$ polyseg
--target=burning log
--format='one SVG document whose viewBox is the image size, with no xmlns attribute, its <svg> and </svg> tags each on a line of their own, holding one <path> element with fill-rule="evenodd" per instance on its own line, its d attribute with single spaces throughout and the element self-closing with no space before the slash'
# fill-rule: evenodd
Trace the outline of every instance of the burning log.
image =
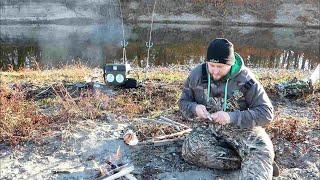
<svg viewBox="0 0 320 180">
<path fill-rule="evenodd" d="M 115 154 L 111 155 L 109 158 L 109 159 L 106 164 L 102 165 L 98 165 L 95 161 L 93 161 L 95 168 L 95 170 L 99 172 L 96 177 L 98 178 L 96 179 L 102 179 L 111 180 L 119 178 L 123 176 L 126 176 L 127 179 L 130 179 L 135 180 L 135 177 L 131 174 L 130 173 L 134 170 L 134 166 L 132 165 L 120 163 L 116 163 L 114 162 L 118 161 L 121 155 L 120 148 L 120 146 L 119 146 Z"/>
</svg>

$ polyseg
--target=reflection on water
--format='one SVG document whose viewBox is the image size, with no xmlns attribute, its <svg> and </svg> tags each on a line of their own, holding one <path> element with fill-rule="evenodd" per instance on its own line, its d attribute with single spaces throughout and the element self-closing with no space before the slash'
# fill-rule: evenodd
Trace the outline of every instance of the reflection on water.
<svg viewBox="0 0 320 180">
<path fill-rule="evenodd" d="M 319 53 L 319 30 L 311 29 L 275 28 L 233 27 L 218 26 L 214 27 L 195 25 L 175 25 L 155 24 L 152 36 L 154 45 L 151 50 L 151 64 L 158 66 L 166 66 L 172 64 L 185 64 L 202 62 L 205 57 L 207 44 L 212 39 L 218 37 L 223 37 L 227 38 L 233 42 L 236 50 L 250 66 L 259 67 L 279 68 L 312 69 L 320 62 Z M 100 66 L 105 63 L 121 62 L 122 52 L 120 45 L 121 38 L 122 38 L 120 22 L 115 21 L 100 25 L 79 26 L 51 25 L 1 25 L 0 36 L 0 68 L 4 70 L 9 68 L 18 69 L 22 67 L 27 68 L 35 66 L 53 67 L 69 63 L 78 59 L 92 66 Z M 131 63 L 144 66 L 147 52 L 145 43 L 148 39 L 149 28 L 149 24 L 140 24 L 138 25 L 127 25 L 125 28 L 129 43 L 127 50 L 127 56 Z"/>
</svg>

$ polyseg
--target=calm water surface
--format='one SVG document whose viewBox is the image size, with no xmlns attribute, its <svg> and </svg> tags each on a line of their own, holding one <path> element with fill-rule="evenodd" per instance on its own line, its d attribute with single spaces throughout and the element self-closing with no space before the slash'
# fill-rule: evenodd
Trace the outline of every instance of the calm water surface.
<svg viewBox="0 0 320 180">
<path fill-rule="evenodd" d="M 316 29 L 278 28 L 260 28 L 256 27 L 187 25 L 181 24 L 154 24 L 154 29 L 152 33 L 152 38 L 153 46 L 150 53 L 150 64 L 157 66 L 167 66 L 173 64 L 181 64 L 198 63 L 204 60 L 206 52 L 206 47 L 210 40 L 219 37 L 223 37 L 227 38 L 234 43 L 236 51 L 242 56 L 247 64 L 253 67 L 286 68 L 291 69 L 313 69 L 320 61 L 319 52 L 320 30 Z M 69 64 L 75 61 L 80 61 L 91 66 L 101 66 L 106 63 L 121 62 L 122 54 L 121 42 L 122 38 L 122 32 L 121 23 L 115 21 L 107 24 L 89 25 L 84 26 L 74 25 L 56 25 L 52 24 L 28 25 L 0 25 L 0 69 L 5 70 L 9 68 L 17 69 L 22 67 L 27 68 L 37 66 L 41 66 L 46 68 L 55 67 L 65 64 Z M 125 24 L 125 36 L 128 41 L 127 52 L 127 57 L 130 63 L 144 67 L 147 54 L 147 49 L 145 44 L 149 37 L 150 24 Z"/>
</svg>

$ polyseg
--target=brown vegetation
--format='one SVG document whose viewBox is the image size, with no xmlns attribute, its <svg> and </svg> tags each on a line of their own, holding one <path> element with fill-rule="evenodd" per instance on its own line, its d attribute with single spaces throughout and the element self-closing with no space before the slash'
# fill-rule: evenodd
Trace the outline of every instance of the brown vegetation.
<svg viewBox="0 0 320 180">
<path fill-rule="evenodd" d="M 285 116 L 283 117 L 279 116 L 267 127 L 267 131 L 272 134 L 273 139 L 285 139 L 290 142 L 295 143 L 299 143 L 303 142 L 308 139 L 307 135 L 312 129 L 319 128 L 320 122 L 319 120 L 313 121 L 306 119 L 289 116 Z"/>
<path fill-rule="evenodd" d="M 54 121 L 53 117 L 45 115 L 39 112 L 39 110 L 33 101 L 26 101 L 24 93 L 21 89 L 17 89 L 10 93 L 1 87 L 0 92 L 0 142 L 6 141 L 13 145 L 16 145 L 22 141 L 27 141 L 33 139 L 33 140 L 38 139 L 44 136 L 50 132 L 47 127 Z"/>
<path fill-rule="evenodd" d="M 95 120 L 104 119 L 103 117 L 110 114 L 115 114 L 120 122 L 123 118 L 131 120 L 135 118 L 147 117 L 152 119 L 164 115 L 176 120 L 181 120 L 181 115 L 178 110 L 177 102 L 180 96 L 182 85 L 187 76 L 188 71 L 181 68 L 155 68 L 149 71 L 147 75 L 148 79 L 145 79 L 143 71 L 139 70 L 133 73 L 133 76 L 143 82 L 142 87 L 135 89 L 120 89 L 116 91 L 118 95 L 110 97 L 93 89 L 87 88 L 82 89 L 74 88 L 74 84 L 81 82 L 91 70 L 82 66 L 77 67 L 67 67 L 58 70 L 44 71 L 32 71 L 2 72 L 1 77 L 0 102 L 1 107 L 0 116 L 0 141 L 16 145 L 23 141 L 36 140 L 40 139 L 49 135 L 54 129 L 59 130 L 63 129 L 66 124 L 72 124 L 82 120 L 90 119 Z M 279 109 L 277 109 L 275 121 L 267 127 L 273 138 L 279 139 L 283 138 L 294 143 L 303 141 L 307 132 L 306 129 L 313 129 L 319 126 L 319 121 L 311 122 L 306 119 L 296 118 L 299 116 L 294 116 L 282 115 Z M 255 73 L 270 95 L 276 97 L 274 89 L 274 84 L 288 80 L 293 77 L 303 78 L 305 74 L 299 71 L 295 72 L 291 72 L 286 70 L 274 70 L 262 74 L 260 70 L 256 70 Z M 166 130 L 173 132 L 174 130 L 169 127 L 159 127 L 150 125 L 150 128 L 138 127 L 145 136 L 152 137 L 158 135 L 166 135 Z M 300 100 L 302 104 L 310 104 L 315 107 L 320 104 L 319 95 L 319 91 L 315 94 L 301 99 Z M 319 116 L 319 109 L 313 108 L 308 112 L 314 116 Z M 41 93 L 43 93 L 41 98 L 33 98 Z M 37 88 L 31 91 L 30 88 Z M 50 97 L 45 95 L 50 93 Z M 299 99 L 295 102 L 299 103 Z"/>
</svg>

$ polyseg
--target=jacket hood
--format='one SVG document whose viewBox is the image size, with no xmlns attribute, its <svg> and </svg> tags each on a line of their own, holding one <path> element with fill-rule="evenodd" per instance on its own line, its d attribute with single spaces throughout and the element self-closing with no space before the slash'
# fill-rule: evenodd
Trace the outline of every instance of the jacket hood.
<svg viewBox="0 0 320 180">
<path fill-rule="evenodd" d="M 242 57 L 237 53 L 235 53 L 235 64 L 231 66 L 231 68 L 229 72 L 223 79 L 224 82 L 225 80 L 234 78 L 237 74 L 239 74 L 241 69 L 243 68 L 244 64 Z"/>
</svg>

